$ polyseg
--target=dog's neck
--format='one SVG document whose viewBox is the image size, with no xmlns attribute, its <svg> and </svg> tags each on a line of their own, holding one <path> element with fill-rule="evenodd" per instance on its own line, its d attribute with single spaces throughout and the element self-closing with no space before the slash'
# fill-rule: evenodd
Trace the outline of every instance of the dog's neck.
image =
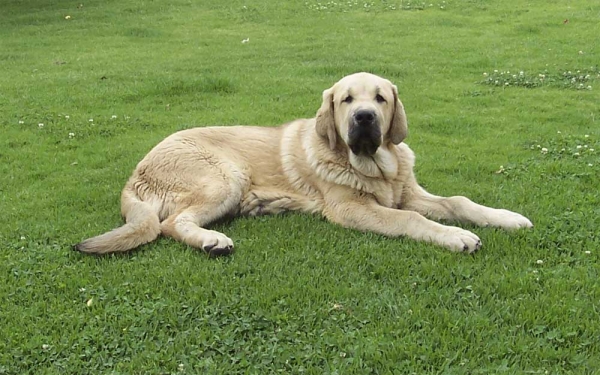
<svg viewBox="0 0 600 375">
<path fill-rule="evenodd" d="M 383 144 L 373 156 L 357 156 L 352 153 L 348 146 L 339 142 L 335 150 L 331 150 L 329 144 L 315 133 L 313 136 L 304 138 L 303 147 L 309 165 L 318 177 L 326 181 L 341 185 L 345 185 L 358 190 L 374 194 L 379 191 L 387 191 L 384 187 L 387 181 L 397 178 L 398 162 L 396 153 L 389 147 L 395 147 L 391 144 Z M 391 198 L 386 196 L 377 198 L 382 201 L 385 206 Z"/>
<path fill-rule="evenodd" d="M 381 146 L 374 155 L 363 155 L 357 156 L 348 149 L 348 159 L 350 164 L 356 171 L 365 176 L 371 178 L 382 178 L 386 180 L 392 179 L 397 175 L 398 167 L 398 162 L 394 153 L 390 151 L 387 147 Z"/>
</svg>

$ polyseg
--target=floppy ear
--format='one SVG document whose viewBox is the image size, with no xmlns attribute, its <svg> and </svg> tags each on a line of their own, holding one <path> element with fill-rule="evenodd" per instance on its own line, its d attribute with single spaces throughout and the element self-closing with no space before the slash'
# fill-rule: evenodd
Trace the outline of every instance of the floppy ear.
<svg viewBox="0 0 600 375">
<path fill-rule="evenodd" d="M 334 116 L 333 97 L 333 88 L 323 91 L 323 101 L 321 106 L 317 112 L 316 119 L 316 130 L 319 135 L 328 141 L 330 149 L 335 150 L 337 139 Z"/>
<path fill-rule="evenodd" d="M 397 87 L 394 85 L 392 85 L 393 89 L 394 99 L 394 103 L 395 107 L 389 130 L 388 135 L 389 138 L 393 144 L 399 144 L 407 137 L 408 133 L 408 129 L 406 116 L 402 102 L 399 100 L 398 95 Z"/>
</svg>

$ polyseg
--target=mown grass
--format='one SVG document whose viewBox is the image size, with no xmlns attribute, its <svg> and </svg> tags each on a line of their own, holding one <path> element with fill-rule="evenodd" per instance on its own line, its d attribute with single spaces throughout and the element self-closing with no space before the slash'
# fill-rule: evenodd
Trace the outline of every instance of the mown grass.
<svg viewBox="0 0 600 375">
<path fill-rule="evenodd" d="M 118 373 L 241 374 L 297 373 L 320 374 L 487 374 L 491 373 L 592 374 L 600 370 L 599 275 L 600 160 L 598 46 L 600 6 L 592 0 L 564 3 L 471 0 L 430 3 L 397 1 L 349 2 L 307 2 L 109 1 L 90 3 L 5 0 L 0 13 L 0 176 L 0 275 L 0 374 Z M 214 260 L 181 244 L 164 238 L 124 256 L 89 257 L 71 252 L 69 245 L 119 225 L 119 191 L 138 160 L 155 144 L 173 131 L 194 126 L 246 124 L 274 126 L 298 117 L 312 117 L 320 103 L 321 91 L 346 74 L 364 70 L 385 76 L 397 84 L 411 123 L 408 142 L 418 155 L 416 173 L 426 189 L 441 195 L 464 194 L 483 204 L 517 210 L 533 220 L 535 229 L 514 233 L 471 227 L 482 239 L 485 247 L 476 256 L 457 255 L 427 244 L 354 232 L 307 215 L 293 214 L 220 223 L 215 226 L 236 241 L 236 255 Z M 562 82 L 564 72 L 586 72 L 585 89 Z M 554 79 L 543 84 L 521 84 L 524 78 L 539 79 L 541 73 Z M 487 79 L 508 72 L 499 85 Z"/>
</svg>

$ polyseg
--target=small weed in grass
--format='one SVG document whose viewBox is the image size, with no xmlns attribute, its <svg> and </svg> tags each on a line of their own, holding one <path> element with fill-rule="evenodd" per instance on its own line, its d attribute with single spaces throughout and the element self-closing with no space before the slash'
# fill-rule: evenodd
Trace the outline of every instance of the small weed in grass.
<svg viewBox="0 0 600 375">
<path fill-rule="evenodd" d="M 513 87 L 536 88 L 544 86 L 582 90 L 592 90 L 592 84 L 596 79 L 600 78 L 600 73 L 597 66 L 586 69 L 568 70 L 557 73 L 558 72 L 551 73 L 547 70 L 536 74 L 532 74 L 521 70 L 517 72 L 495 70 L 491 73 L 483 72 L 484 79 L 481 83 L 494 86 L 505 87 Z"/>
<path fill-rule="evenodd" d="M 501 175 L 512 178 L 529 174 L 543 174 L 547 179 L 554 180 L 563 178 L 594 181 L 599 172 L 600 162 L 600 142 L 596 134 L 570 135 L 558 130 L 555 137 L 549 137 L 529 142 L 525 147 L 534 154 L 526 161 L 520 164 L 513 164 L 501 165 L 495 173 Z"/>
<path fill-rule="evenodd" d="M 538 153 L 545 158 L 557 160 L 567 159 L 592 168 L 600 159 L 600 155 L 597 151 L 600 145 L 596 135 L 565 135 L 562 131 L 557 131 L 557 137 L 533 143 L 528 148 Z"/>
<path fill-rule="evenodd" d="M 431 3 L 420 1 L 388 1 L 384 0 L 374 1 L 363 1 L 351 0 L 347 1 L 341 0 L 339 1 L 330 1 L 324 2 L 318 1 L 305 3 L 308 9 L 313 11 L 336 12 L 346 12 L 356 10 L 368 12 L 372 11 L 375 12 L 405 10 L 424 10 L 432 8 L 436 8 L 441 10 L 445 10 L 447 5 L 446 1 Z"/>
</svg>

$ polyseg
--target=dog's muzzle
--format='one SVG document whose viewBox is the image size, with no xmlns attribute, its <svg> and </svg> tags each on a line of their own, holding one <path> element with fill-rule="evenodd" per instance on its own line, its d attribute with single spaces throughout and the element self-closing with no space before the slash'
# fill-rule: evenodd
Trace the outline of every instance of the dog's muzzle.
<svg viewBox="0 0 600 375">
<path fill-rule="evenodd" d="M 360 110 L 355 112 L 350 121 L 348 137 L 348 145 L 353 153 L 356 155 L 374 155 L 381 143 L 381 132 L 379 124 L 379 119 L 374 111 L 366 110 Z"/>
</svg>

